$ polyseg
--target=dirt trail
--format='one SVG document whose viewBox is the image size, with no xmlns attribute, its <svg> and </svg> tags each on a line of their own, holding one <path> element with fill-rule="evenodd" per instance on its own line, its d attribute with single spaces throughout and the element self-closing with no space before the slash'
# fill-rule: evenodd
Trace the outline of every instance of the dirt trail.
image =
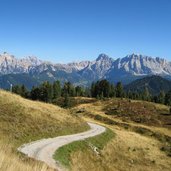
<svg viewBox="0 0 171 171">
<path fill-rule="evenodd" d="M 92 123 L 88 123 L 90 127 L 90 130 L 85 132 L 80 133 L 71 135 L 61 136 L 54 138 L 43 139 L 41 140 L 32 142 L 28 144 L 25 144 L 18 148 L 18 152 L 19 151 L 29 156 L 30 157 L 44 162 L 51 167 L 56 169 L 60 171 L 64 170 L 60 164 L 56 162 L 53 158 L 53 155 L 58 148 L 65 145 L 75 141 L 81 140 L 98 135 L 104 132 L 105 132 L 106 128 L 102 126 Z"/>
</svg>

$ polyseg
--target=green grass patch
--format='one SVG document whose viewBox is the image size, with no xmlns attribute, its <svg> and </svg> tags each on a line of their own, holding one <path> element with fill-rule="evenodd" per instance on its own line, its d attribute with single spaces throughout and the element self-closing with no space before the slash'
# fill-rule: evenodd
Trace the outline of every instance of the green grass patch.
<svg viewBox="0 0 171 171">
<path fill-rule="evenodd" d="M 73 142 L 69 144 L 59 148 L 55 153 L 53 157 L 54 157 L 54 159 L 58 161 L 64 166 L 68 168 L 70 168 L 71 155 L 73 152 L 80 151 L 85 151 L 86 153 L 86 150 L 91 149 L 90 144 L 96 147 L 100 150 L 102 150 L 107 143 L 115 136 L 114 132 L 109 129 L 107 129 L 106 132 L 103 133 L 94 137 L 88 138 L 84 140 L 78 141 Z"/>
</svg>

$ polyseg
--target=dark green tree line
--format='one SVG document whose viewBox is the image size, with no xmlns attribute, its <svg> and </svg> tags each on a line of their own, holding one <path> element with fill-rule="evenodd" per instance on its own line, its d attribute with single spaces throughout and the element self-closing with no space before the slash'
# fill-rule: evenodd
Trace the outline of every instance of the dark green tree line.
<svg viewBox="0 0 171 171">
<path fill-rule="evenodd" d="M 53 83 L 51 83 L 47 81 L 44 82 L 38 86 L 34 87 L 29 91 L 28 91 L 24 85 L 17 85 L 13 86 L 12 91 L 12 92 L 20 95 L 23 97 L 28 98 L 34 100 L 38 100 L 50 103 L 52 103 L 54 99 L 56 99 L 62 97 L 64 98 L 64 106 L 65 106 L 69 105 L 70 101 L 70 97 L 79 97 L 77 96 L 93 97 L 98 99 L 109 98 L 117 97 L 120 98 L 126 98 L 138 100 L 142 100 L 149 101 L 157 103 L 165 104 L 171 106 L 171 91 L 165 94 L 162 90 L 159 94 L 159 95 L 152 96 L 149 92 L 148 88 L 145 88 L 143 92 L 125 91 L 121 82 L 119 82 L 115 85 L 104 79 L 96 82 L 93 82 L 90 87 L 86 87 L 86 88 L 79 86 L 75 86 L 70 82 L 65 82 L 62 86 L 60 82 L 61 81 L 56 81 Z"/>
</svg>

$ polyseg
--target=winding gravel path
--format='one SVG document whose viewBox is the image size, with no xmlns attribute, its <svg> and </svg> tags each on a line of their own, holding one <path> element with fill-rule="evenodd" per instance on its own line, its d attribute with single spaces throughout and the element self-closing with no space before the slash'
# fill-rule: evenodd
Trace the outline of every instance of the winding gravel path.
<svg viewBox="0 0 171 171">
<path fill-rule="evenodd" d="M 63 169 L 61 165 L 53 159 L 53 155 L 58 148 L 65 145 L 75 141 L 81 140 L 98 135 L 104 132 L 105 132 L 106 128 L 102 126 L 92 123 L 88 123 L 90 127 L 90 130 L 85 132 L 75 134 L 71 135 L 61 136 L 54 138 L 43 139 L 41 140 L 32 142 L 28 144 L 25 144 L 19 147 L 18 150 L 19 151 L 34 159 L 39 160 L 44 162 L 51 167 L 58 170 L 58 171 L 62 171 Z"/>
</svg>

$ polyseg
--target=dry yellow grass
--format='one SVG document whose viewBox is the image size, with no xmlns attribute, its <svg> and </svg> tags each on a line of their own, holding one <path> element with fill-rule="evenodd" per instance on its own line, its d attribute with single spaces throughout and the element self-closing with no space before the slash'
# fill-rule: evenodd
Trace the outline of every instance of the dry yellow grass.
<svg viewBox="0 0 171 171">
<path fill-rule="evenodd" d="M 83 131 L 89 128 L 86 122 L 80 118 L 70 113 L 70 111 L 61 108 L 53 105 L 24 99 L 17 95 L 4 91 L 0 90 L 0 151 L 0 170 L 5 171 L 45 171 L 50 170 L 45 166 L 38 162 L 31 160 L 25 162 L 21 161 L 26 158 L 20 155 L 17 155 L 17 147 L 25 143 L 36 140 L 48 137 L 53 137 L 66 134 L 70 134 Z"/>
<path fill-rule="evenodd" d="M 0 170 L 5 171 L 16 171 L 49 171 L 51 170 L 41 163 L 30 160 L 23 161 L 21 156 L 19 157 L 14 149 L 23 143 L 46 137 L 72 133 L 87 129 L 85 122 L 80 118 L 70 114 L 70 110 L 62 109 L 53 105 L 38 102 L 34 102 L 22 98 L 16 95 L 12 95 L 9 93 L 4 91 L 0 91 L 0 134 L 1 138 L 0 143 Z M 145 171 L 170 171 L 171 165 L 171 158 L 164 153 L 166 152 L 159 150 L 163 143 L 152 137 L 143 135 L 133 132 L 133 129 L 126 130 L 121 124 L 111 125 L 111 126 L 104 124 L 104 126 L 108 127 L 114 131 L 116 135 L 114 139 L 109 142 L 101 152 L 99 156 L 90 149 L 84 150 L 84 152 L 79 151 L 72 153 L 71 170 L 74 171 Z M 106 102 L 98 102 L 90 104 L 83 104 L 71 110 L 72 112 L 81 108 L 85 108 L 85 112 L 95 115 L 99 115 L 113 120 L 119 123 L 125 123 L 132 127 L 136 126 L 141 127 L 170 136 L 171 134 L 170 129 L 139 124 L 131 122 L 125 122 L 118 118 L 113 117 L 109 115 L 106 115 L 103 109 L 105 104 L 110 104 L 110 101 Z M 159 110 L 168 110 L 167 106 L 161 105 L 154 106 Z M 85 118 L 89 121 L 98 122 L 91 119 Z M 3 145 L 8 144 L 10 145 Z"/>
<path fill-rule="evenodd" d="M 119 118 L 110 116 L 105 114 L 104 110 L 103 110 L 106 104 L 109 105 L 110 101 L 105 102 L 99 101 L 92 104 L 83 104 L 73 109 L 74 110 L 78 111 L 83 108 L 86 111 L 81 113 L 84 115 L 86 120 L 96 122 L 102 124 L 107 127 L 108 127 L 114 131 L 116 135 L 114 139 L 108 143 L 106 147 L 101 151 L 101 155 L 98 156 L 88 149 L 83 152 L 79 151 L 79 152 L 72 153 L 72 162 L 71 160 L 72 165 L 71 170 L 74 171 L 88 171 L 86 170 L 92 171 L 96 170 L 97 171 L 162 171 L 160 170 L 166 171 L 170 171 L 171 165 L 171 157 L 167 155 L 168 154 L 161 150 L 161 147 L 169 143 L 167 142 L 163 142 L 158 140 L 154 137 L 145 134 L 141 134 L 134 132 L 136 130 L 130 128 L 144 128 L 155 133 L 159 133 L 159 134 L 167 136 L 171 136 L 171 130 L 168 128 L 157 127 L 144 125 L 129 121 L 130 122 L 124 122 Z M 114 120 L 116 124 L 108 125 L 103 123 L 103 119 L 101 122 L 93 119 L 95 117 L 89 118 L 92 114 L 93 116 L 98 115 Z M 155 106 L 157 110 L 168 110 L 168 106 L 151 103 L 149 105 Z M 126 130 L 124 124 L 128 125 Z"/>
<path fill-rule="evenodd" d="M 116 133 L 116 137 L 111 141 L 107 145 L 101 152 L 101 156 L 98 156 L 88 149 L 87 152 L 83 152 L 79 151 L 72 154 L 72 171 L 88 171 L 86 170 L 92 171 L 96 170 L 97 171 L 162 171 L 160 170 L 166 171 L 170 171 L 171 165 L 171 158 L 161 151 L 160 148 L 161 143 L 154 139 L 147 137 L 141 135 L 136 133 L 124 130 L 114 126 L 109 127 Z"/>
<path fill-rule="evenodd" d="M 58 135 L 67 134 L 83 131 L 83 130 L 87 129 L 87 124 L 82 120 L 74 115 L 71 115 L 69 111 L 53 105 L 24 99 L 17 95 L 15 95 L 5 91 L 0 91 L 0 135 L 6 139 L 13 142 L 17 147 L 23 143 L 24 143 L 42 138 L 58 136 Z"/>
<path fill-rule="evenodd" d="M 131 126 L 129 127 L 134 127 L 136 126 L 148 129 L 153 131 L 156 132 L 169 136 L 171 136 L 171 129 L 167 128 L 168 127 L 150 126 L 139 123 L 138 124 L 134 122 L 128 121 L 123 121 L 121 116 L 121 118 L 120 118 L 110 115 L 106 115 L 104 109 L 105 106 L 108 105 L 112 104 L 112 100 L 116 101 L 119 99 L 113 99 L 105 102 L 101 101 L 94 102 L 96 103 L 84 104 L 80 105 L 72 109 L 75 111 L 76 109 L 76 111 L 81 109 L 85 109 L 85 110 L 88 114 L 92 113 L 91 114 L 95 116 L 95 115 L 99 115 L 103 117 L 109 118 L 118 123 L 125 123 L 129 125 Z M 156 108 L 156 110 L 162 110 L 169 111 L 169 107 L 161 104 L 158 104 L 150 102 L 144 102 L 149 104 Z M 143 103 L 142 101 L 132 100 L 132 103 L 138 102 Z"/>
<path fill-rule="evenodd" d="M 1 105 L 5 105 L 6 109 L 7 110 L 15 105 L 15 107 L 18 107 L 23 110 L 21 111 L 23 112 L 37 118 L 41 117 L 45 115 L 55 118 L 59 121 L 63 121 L 71 118 L 68 114 L 67 110 L 61 108 L 57 106 L 46 103 L 44 103 L 37 101 L 33 101 L 22 98 L 19 96 L 15 94 L 12 94 L 8 92 L 1 90 L 0 93 L 0 101 Z"/>
<path fill-rule="evenodd" d="M 14 155 L 12 151 L 10 146 L 4 144 L 0 144 L 0 170 L 3 171 L 54 171 L 54 170 L 49 168 L 45 165 L 43 163 L 39 163 L 29 162 L 28 163 L 21 160 L 18 156 Z"/>
</svg>

